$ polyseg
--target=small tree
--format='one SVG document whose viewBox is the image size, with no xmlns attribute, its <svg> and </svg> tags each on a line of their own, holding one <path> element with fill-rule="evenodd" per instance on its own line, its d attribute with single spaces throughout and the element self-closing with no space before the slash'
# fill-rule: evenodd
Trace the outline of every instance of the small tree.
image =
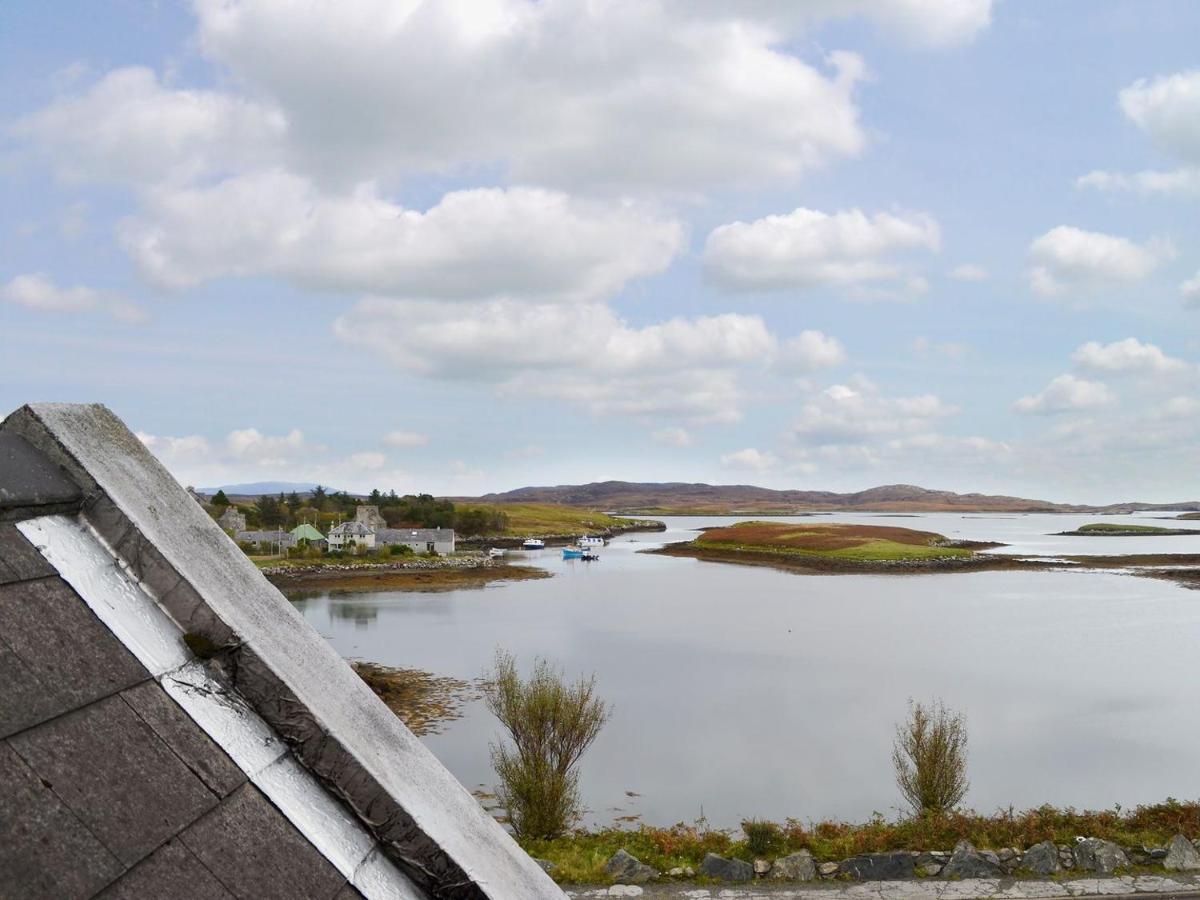
<svg viewBox="0 0 1200 900">
<path fill-rule="evenodd" d="M 215 507 L 227 507 L 231 504 L 227 496 L 221 488 L 217 492 L 213 498 L 211 505 Z"/>
<path fill-rule="evenodd" d="M 962 714 L 947 709 L 940 700 L 927 705 L 910 701 L 908 720 L 897 726 L 893 754 L 897 783 L 903 795 L 917 813 L 940 814 L 956 806 L 964 797 L 969 787 L 966 771 L 967 761 L 967 736 L 965 719 Z"/>
<path fill-rule="evenodd" d="M 578 788 L 578 763 L 612 713 L 610 707 L 596 695 L 594 674 L 570 684 L 544 658 L 538 658 L 528 680 L 521 680 L 513 655 L 498 649 L 492 670 L 485 677 L 484 695 L 489 709 L 496 715 L 512 740 L 511 747 L 502 742 L 491 745 L 492 764 L 500 780 L 496 795 L 507 810 L 510 824 L 518 837 L 554 838 L 568 831 L 583 814 Z"/>
</svg>

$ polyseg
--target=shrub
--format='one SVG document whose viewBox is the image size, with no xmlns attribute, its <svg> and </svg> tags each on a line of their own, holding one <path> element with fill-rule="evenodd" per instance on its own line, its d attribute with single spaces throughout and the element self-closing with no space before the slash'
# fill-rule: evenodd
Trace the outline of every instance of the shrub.
<svg viewBox="0 0 1200 900">
<path fill-rule="evenodd" d="M 967 735 L 964 716 L 949 709 L 939 700 L 927 705 L 910 701 L 908 720 L 898 726 L 893 751 L 893 760 L 897 783 L 903 795 L 918 814 L 941 814 L 957 806 L 966 794 L 969 784 L 966 774 Z"/>
<path fill-rule="evenodd" d="M 538 658 L 527 681 L 520 677 L 513 655 L 498 649 L 492 670 L 485 675 L 484 695 L 488 708 L 501 722 L 512 741 L 511 747 L 502 742 L 491 745 L 492 763 L 500 782 L 496 795 L 506 809 L 510 826 L 518 837 L 536 839 L 554 838 L 567 832 L 583 814 L 578 788 L 577 764 L 610 716 L 610 707 L 596 695 L 594 674 L 571 684 L 543 658 Z"/>
<path fill-rule="evenodd" d="M 743 820 L 741 826 L 746 838 L 746 844 L 751 854 L 757 857 L 764 857 L 777 855 L 784 845 L 784 834 L 779 825 L 773 822 L 760 820 Z"/>
<path fill-rule="evenodd" d="M 390 554 L 394 556 L 402 556 L 413 555 L 414 553 L 413 549 L 408 544 L 393 544 L 390 548 Z"/>
</svg>

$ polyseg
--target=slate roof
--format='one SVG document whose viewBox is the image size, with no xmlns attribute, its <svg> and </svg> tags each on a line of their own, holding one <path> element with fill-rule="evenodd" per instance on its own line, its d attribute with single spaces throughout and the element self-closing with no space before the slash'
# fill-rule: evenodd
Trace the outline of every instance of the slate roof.
<svg viewBox="0 0 1200 900">
<path fill-rule="evenodd" d="M 382 543 L 409 542 L 450 542 L 454 540 L 455 534 L 454 530 L 446 528 L 430 529 L 394 529 L 388 528 L 376 530 L 377 538 Z"/>
<path fill-rule="evenodd" d="M 373 530 L 362 523 L 357 521 L 349 521 L 334 526 L 330 531 L 330 535 L 349 535 L 364 536 L 373 533 Z"/>
<path fill-rule="evenodd" d="M 271 897 L 544 898 L 564 896 L 301 618 L 125 427 L 103 406 L 38 405 L 20 409 L 0 425 L 0 895 L 26 898 Z"/>
</svg>

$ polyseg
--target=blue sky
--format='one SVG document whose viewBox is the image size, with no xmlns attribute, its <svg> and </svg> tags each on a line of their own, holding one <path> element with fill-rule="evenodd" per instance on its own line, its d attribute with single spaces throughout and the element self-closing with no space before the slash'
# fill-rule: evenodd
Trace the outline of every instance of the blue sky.
<svg viewBox="0 0 1200 900">
<path fill-rule="evenodd" d="M 182 480 L 203 485 L 270 478 L 458 494 L 606 478 L 703 481 L 848 491 L 893 482 L 1081 501 L 1196 498 L 1200 408 L 1200 96 L 1200 7 L 1190 2 L 989 2 L 985 0 L 757 0 L 738 5 L 671 1 L 585 5 L 578 0 L 323 4 L 278 0 L 42 4 L 16 1 L 0 6 L 0 406 L 38 400 L 102 401 L 114 408 Z"/>
</svg>

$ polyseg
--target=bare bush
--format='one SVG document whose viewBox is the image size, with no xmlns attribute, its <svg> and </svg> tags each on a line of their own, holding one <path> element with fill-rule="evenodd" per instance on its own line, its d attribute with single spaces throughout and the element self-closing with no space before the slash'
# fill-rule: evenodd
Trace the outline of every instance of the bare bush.
<svg viewBox="0 0 1200 900">
<path fill-rule="evenodd" d="M 910 701 L 909 716 L 905 722 L 897 726 L 893 757 L 897 783 L 905 798 L 917 813 L 943 813 L 960 803 L 969 788 L 966 772 L 967 762 L 967 735 L 964 715 L 947 709 L 939 699 L 927 705 Z"/>
<path fill-rule="evenodd" d="M 610 707 L 596 695 L 594 675 L 568 683 L 561 672 L 539 657 L 528 680 L 521 679 L 513 655 L 498 649 L 492 670 L 485 676 L 484 696 L 488 707 L 506 729 L 513 746 L 501 742 L 491 745 L 492 764 L 500 781 L 496 795 L 507 810 L 510 825 L 519 837 L 552 838 L 566 833 L 583 814 L 578 789 L 577 764 L 610 716 Z"/>
</svg>

